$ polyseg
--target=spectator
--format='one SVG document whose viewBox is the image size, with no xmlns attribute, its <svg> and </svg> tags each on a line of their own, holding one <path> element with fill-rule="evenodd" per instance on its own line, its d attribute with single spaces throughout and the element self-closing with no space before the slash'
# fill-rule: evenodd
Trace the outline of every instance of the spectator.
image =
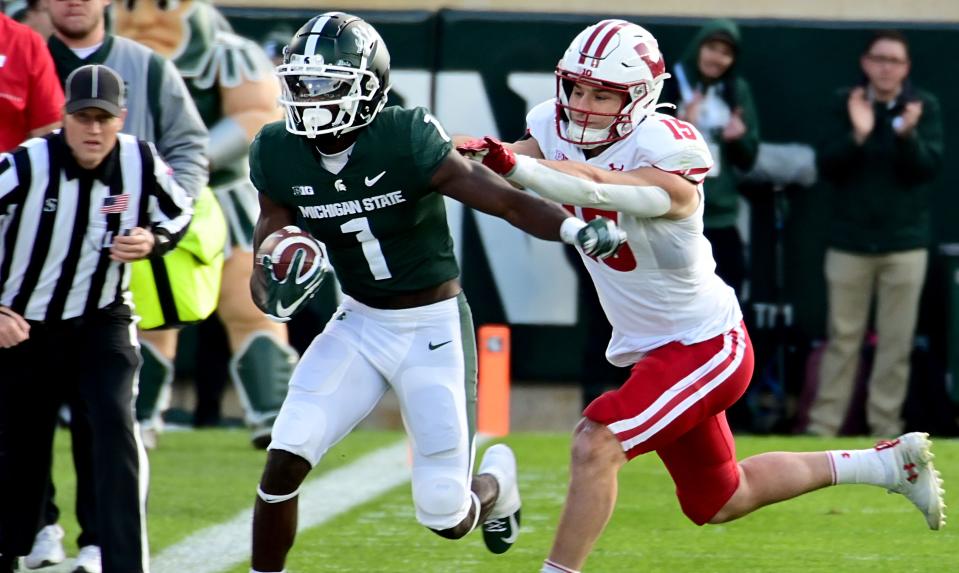
<svg viewBox="0 0 959 573">
<path fill-rule="evenodd" d="M 839 91 L 822 123 L 823 137 L 818 156 L 819 173 L 832 185 L 833 219 L 824 270 L 828 287 L 828 345 L 822 359 L 817 396 L 810 411 L 809 433 L 830 436 L 838 434 L 850 402 L 861 348 L 874 297 L 876 306 L 875 323 L 878 339 L 873 367 L 868 381 L 867 422 L 871 435 L 896 436 L 903 428 L 901 409 L 907 390 L 911 354 L 921 292 L 926 274 L 930 228 L 928 185 L 942 168 L 943 130 L 938 98 L 913 86 L 909 80 L 910 60 L 908 40 L 898 31 L 878 31 L 867 43 L 859 61 L 864 77 L 859 85 Z"/>
<path fill-rule="evenodd" d="M 4 12 L 17 21 L 28 26 L 39 34 L 45 41 L 53 32 L 53 28 L 47 8 L 47 0 L 32 0 L 8 2 L 5 3 L 0 0 L 0 5 L 5 4 Z"/>
<path fill-rule="evenodd" d="M 172 64 L 138 43 L 108 34 L 105 29 L 104 12 L 109 0 L 92 0 L 81 2 L 70 0 L 50 0 L 49 9 L 54 32 L 48 43 L 61 83 L 76 69 L 90 62 L 104 63 L 124 77 L 128 96 L 127 113 L 121 131 L 154 144 L 161 155 L 173 170 L 175 181 L 192 197 L 198 196 L 207 183 L 206 151 L 208 135 L 183 81 Z M 81 551 L 78 563 L 89 573 L 99 573 L 99 557 L 96 508 L 91 470 L 90 434 L 83 417 L 71 419 L 74 461 L 77 472 L 77 516 L 81 531 L 77 541 Z M 27 566 L 63 560 L 62 538 L 63 532 L 58 524 L 59 510 L 53 502 L 53 488 L 51 484 L 51 495 L 35 545 L 27 559 Z M 202 225 L 195 223 L 188 237 L 193 235 Z"/>
<path fill-rule="evenodd" d="M 36 530 L 28 525 L 40 522 L 51 465 L 52 445 L 58 410 L 64 398 L 71 397 L 74 418 L 82 418 L 89 429 L 93 455 L 90 479 L 96 484 L 97 524 L 106 572 L 142 573 L 149 570 L 145 525 L 145 453 L 137 441 L 132 411 L 134 385 L 139 359 L 132 331 L 133 319 L 126 288 L 128 268 L 125 263 L 169 250 L 180 239 L 190 222 L 191 200 L 169 175 L 169 169 L 149 143 L 119 132 L 125 117 L 123 79 L 104 65 L 81 66 L 68 77 L 63 131 L 32 140 L 0 159 L 0 225 L 6 237 L 0 248 L 0 360 L 5 371 L 0 391 L 0 536 L 0 573 L 15 571 L 17 556 L 29 554 Z"/>
<path fill-rule="evenodd" d="M 674 81 L 667 81 L 664 86 L 663 101 L 676 104 L 676 116 L 696 126 L 704 137 L 715 162 L 707 175 L 704 218 L 705 236 L 712 245 L 718 275 L 736 291 L 737 297 L 741 298 L 746 271 L 744 248 L 737 226 L 739 211 L 739 170 L 745 172 L 752 168 L 757 156 L 759 145 L 759 124 L 749 84 L 739 75 L 736 64 L 742 49 L 739 28 L 732 20 L 719 19 L 707 23 L 688 46 L 683 59 L 673 67 Z"/>
<path fill-rule="evenodd" d="M 16 22 L 0 12 L 0 126 L 0 152 L 11 150 L 27 139 L 45 134 L 59 127 L 63 101 L 63 95 L 53 63 L 41 37 L 27 26 Z"/>
<path fill-rule="evenodd" d="M 287 326 L 269 321 L 255 306 L 247 288 L 253 266 L 252 231 L 259 212 L 255 190 L 249 180 L 247 162 L 249 143 L 262 126 L 281 117 L 277 104 L 280 88 L 271 74 L 271 65 L 261 46 L 233 33 L 225 19 L 209 1 L 182 0 L 173 4 L 156 0 L 131 0 L 115 5 L 116 33 L 142 43 L 172 59 L 185 81 L 210 132 L 210 184 L 227 219 L 230 232 L 217 313 L 227 334 L 231 353 L 229 372 L 244 405 L 254 447 L 265 448 L 269 443 L 272 424 L 282 402 L 297 354 L 288 343 Z M 144 336 L 159 353 L 152 365 L 163 363 L 171 375 L 176 342 L 173 331 L 152 331 Z M 146 391 L 138 397 L 138 418 L 145 419 L 159 410 L 155 392 Z M 209 364 L 198 364 L 197 389 L 204 397 L 217 374 L 208 371 Z M 198 353 L 204 353 L 211 331 L 214 336 L 223 330 L 202 325 Z M 158 381 L 152 370 L 145 372 L 140 386 L 154 387 Z"/>
</svg>

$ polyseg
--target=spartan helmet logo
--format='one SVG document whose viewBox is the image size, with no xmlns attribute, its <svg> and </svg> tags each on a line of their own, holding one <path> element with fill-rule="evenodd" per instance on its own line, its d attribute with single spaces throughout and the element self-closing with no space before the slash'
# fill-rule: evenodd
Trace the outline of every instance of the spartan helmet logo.
<svg viewBox="0 0 959 573">
<path fill-rule="evenodd" d="M 337 192 L 343 192 L 347 191 L 347 189 L 342 179 L 337 179 L 334 183 L 334 187 Z"/>
</svg>

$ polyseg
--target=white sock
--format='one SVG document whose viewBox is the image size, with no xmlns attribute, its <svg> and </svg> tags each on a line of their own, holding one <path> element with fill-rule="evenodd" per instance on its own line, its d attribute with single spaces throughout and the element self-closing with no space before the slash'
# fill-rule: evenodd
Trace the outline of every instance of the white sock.
<svg viewBox="0 0 959 573">
<path fill-rule="evenodd" d="M 569 568 L 563 566 L 548 559 L 545 561 L 540 573 L 580 573 L 579 571 Z"/>
<path fill-rule="evenodd" d="M 886 487 L 893 487 L 896 482 L 896 476 L 892 468 L 896 465 L 886 461 L 895 454 L 892 447 L 858 450 L 835 450 L 826 452 L 830 460 L 833 478 L 833 484 L 869 484 Z"/>
</svg>

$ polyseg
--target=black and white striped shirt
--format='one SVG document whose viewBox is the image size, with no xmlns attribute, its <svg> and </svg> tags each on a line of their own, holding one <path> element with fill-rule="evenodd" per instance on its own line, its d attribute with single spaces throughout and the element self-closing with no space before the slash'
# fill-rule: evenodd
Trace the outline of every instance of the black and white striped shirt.
<svg viewBox="0 0 959 573">
<path fill-rule="evenodd" d="M 192 200 L 174 180 L 170 168 L 160 159 L 152 145 L 129 135 L 120 134 L 116 147 L 95 170 L 85 170 L 77 164 L 62 135 L 58 132 L 39 138 L 31 139 L 9 154 L 0 155 L 0 305 L 10 308 L 28 320 L 55 321 L 79 317 L 116 303 L 129 303 L 127 264 L 110 260 L 109 250 L 114 237 L 138 226 L 152 230 L 156 238 L 155 251 L 161 254 L 172 248 L 185 232 L 192 216 Z"/>
</svg>

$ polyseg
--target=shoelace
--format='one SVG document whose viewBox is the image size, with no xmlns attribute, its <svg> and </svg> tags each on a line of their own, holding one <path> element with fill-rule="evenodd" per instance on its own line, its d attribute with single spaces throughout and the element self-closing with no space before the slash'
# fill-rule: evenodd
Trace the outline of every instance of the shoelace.
<svg viewBox="0 0 959 573">
<path fill-rule="evenodd" d="M 507 533 L 509 528 L 508 527 L 508 519 L 504 518 L 498 518 L 500 519 L 495 519 L 485 522 L 483 526 L 484 530 L 491 533 Z"/>
</svg>

